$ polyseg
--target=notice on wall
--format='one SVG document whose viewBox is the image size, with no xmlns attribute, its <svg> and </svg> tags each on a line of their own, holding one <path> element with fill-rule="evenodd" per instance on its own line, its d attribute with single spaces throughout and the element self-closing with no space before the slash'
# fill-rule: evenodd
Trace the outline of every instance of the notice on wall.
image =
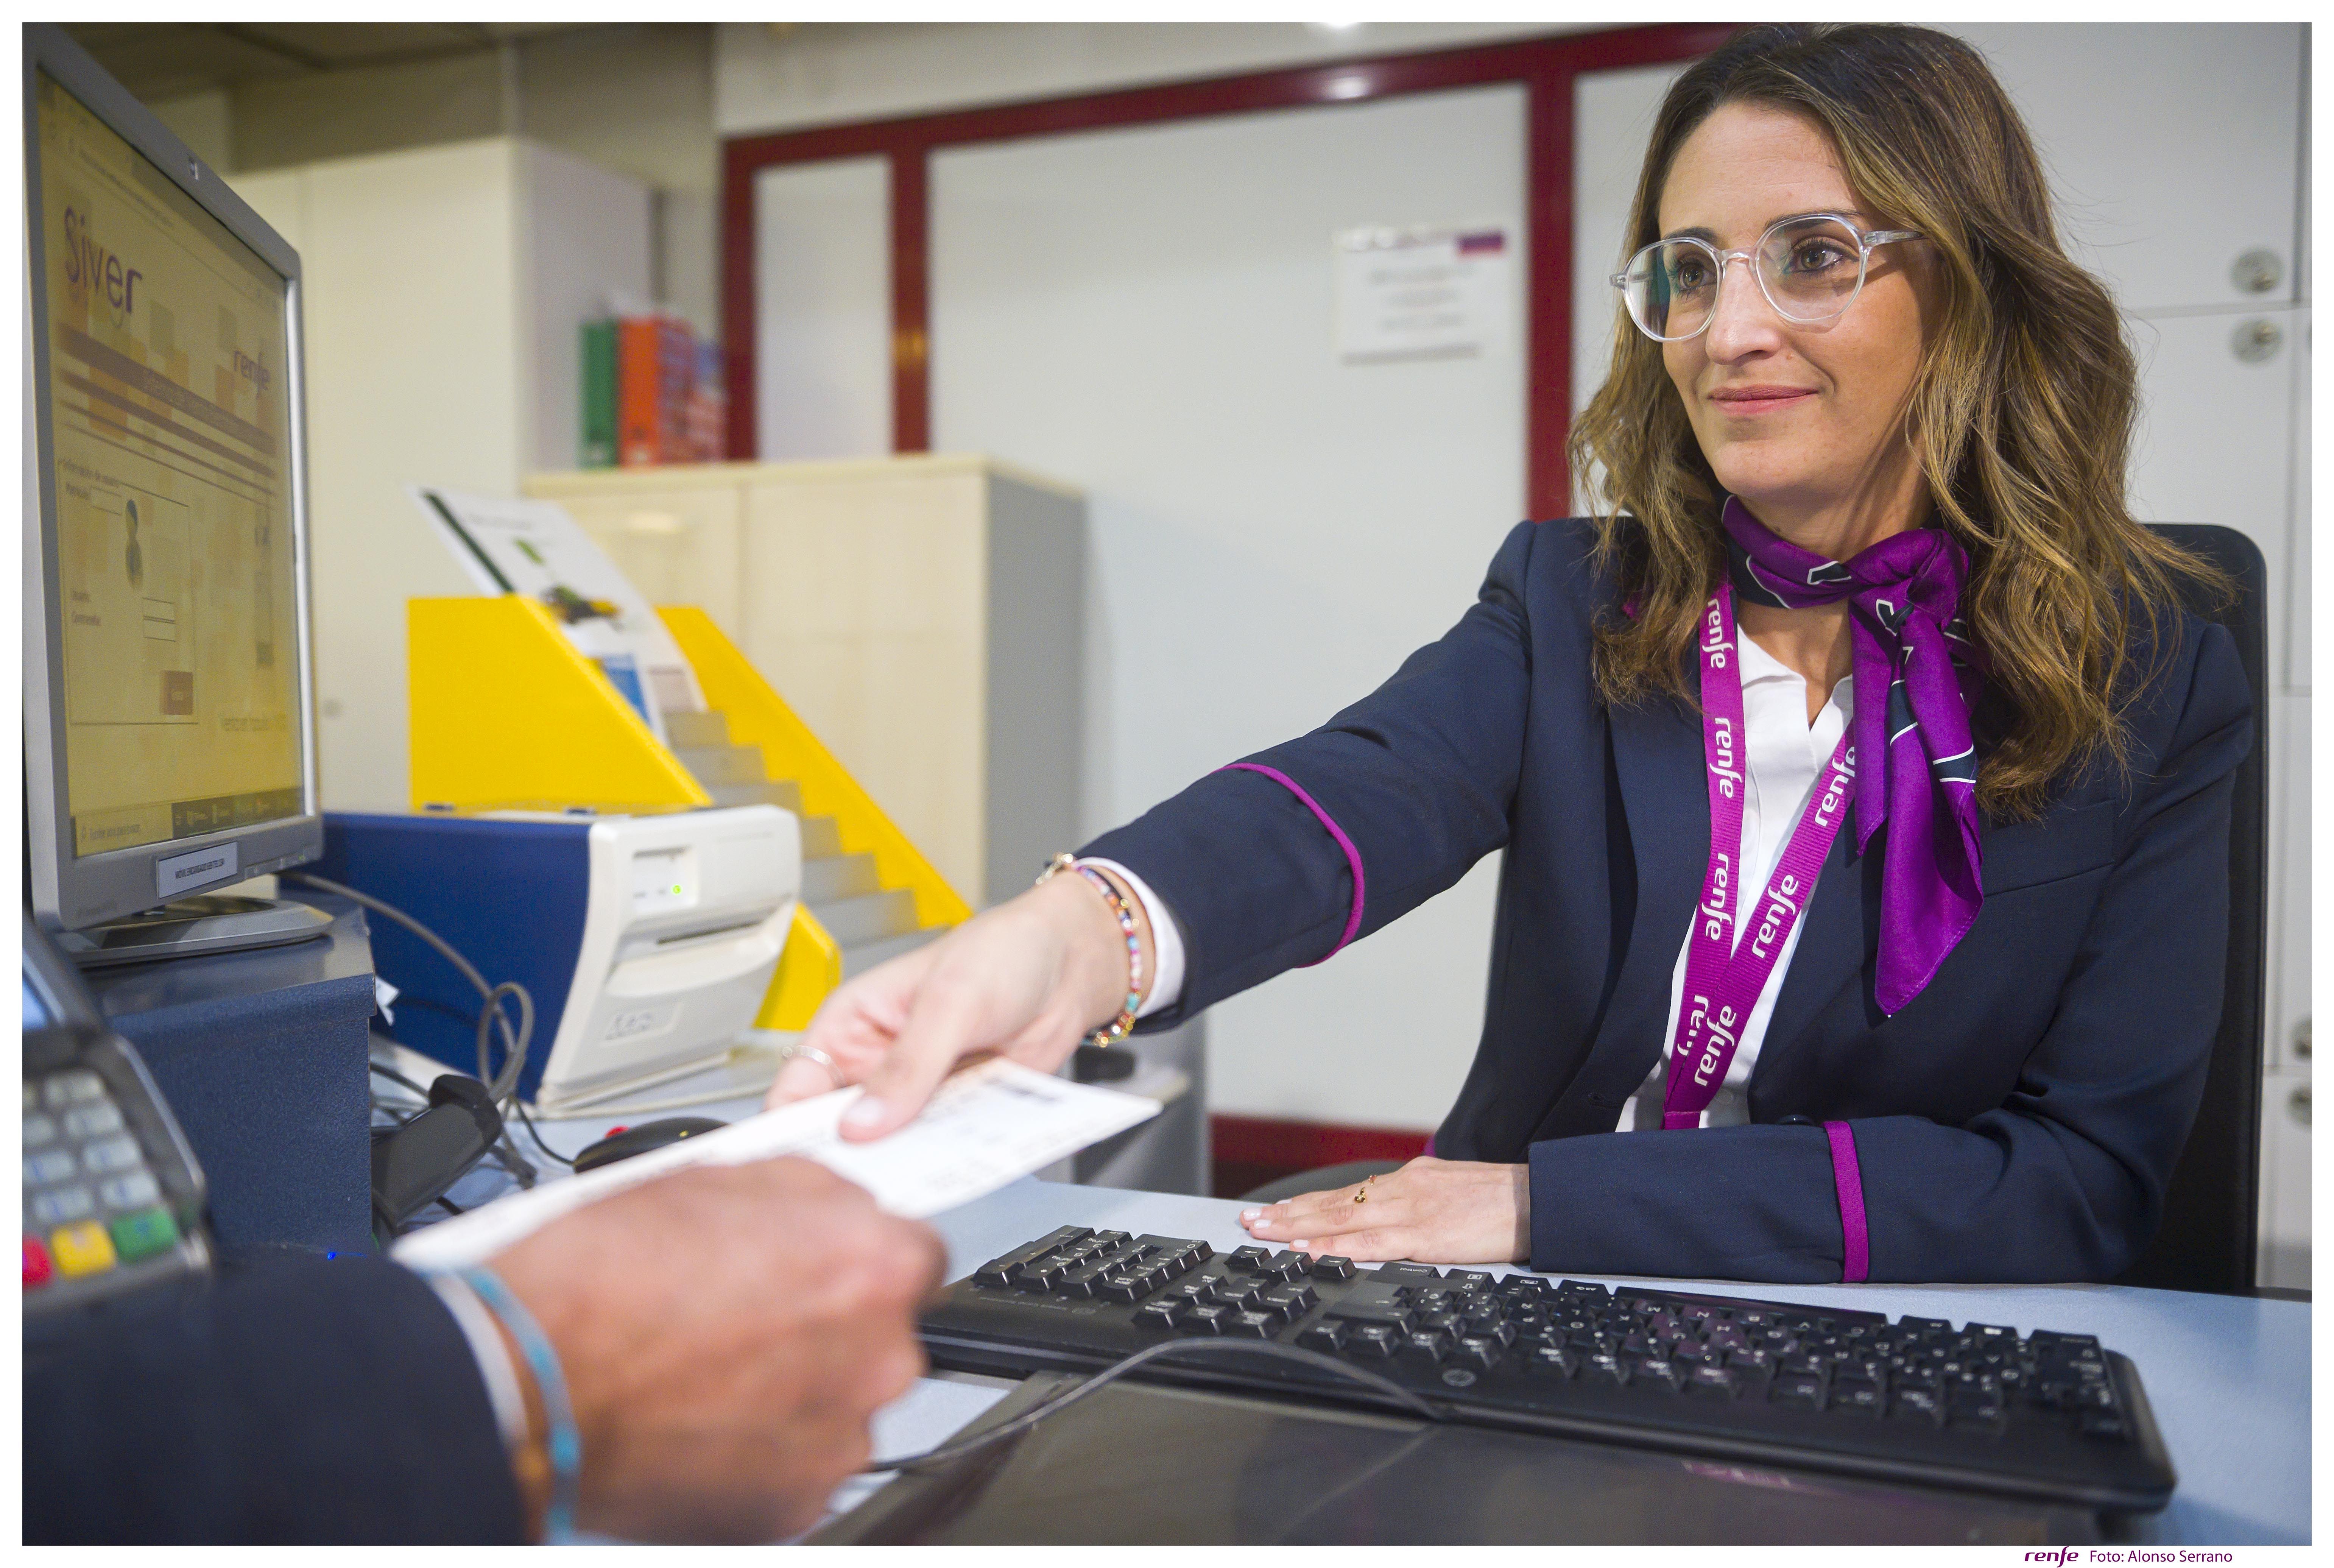
<svg viewBox="0 0 2334 1568">
<path fill-rule="evenodd" d="M 1503 227 L 1365 227 L 1344 231 L 1333 238 L 1337 347 L 1341 359 L 1355 363 L 1483 353 L 1506 349 L 1511 334 L 1510 284 L 1511 246 Z"/>
</svg>

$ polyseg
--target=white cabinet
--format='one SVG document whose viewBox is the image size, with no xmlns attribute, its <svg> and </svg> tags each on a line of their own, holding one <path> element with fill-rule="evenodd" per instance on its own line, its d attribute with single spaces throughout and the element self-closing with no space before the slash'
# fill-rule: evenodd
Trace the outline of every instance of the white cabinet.
<svg viewBox="0 0 2334 1568">
<path fill-rule="evenodd" d="M 304 273 L 309 484 L 322 796 L 330 809 L 407 808 L 404 623 L 407 598 L 475 591 L 403 491 L 412 482 L 493 494 L 515 494 L 524 472 L 574 464 L 580 418 L 579 328 L 614 289 L 644 298 L 650 291 L 650 194 L 644 186 L 522 140 L 500 138 L 233 176 L 235 189 L 301 253 Z"/>
<path fill-rule="evenodd" d="M 562 504 L 655 604 L 699 605 L 958 893 L 977 907 L 1020 893 L 1052 855 L 1077 846 L 1080 763 L 1080 666 L 1085 583 L 1085 498 L 1074 489 L 978 456 L 914 455 L 857 462 L 711 464 L 530 476 L 526 494 Z"/>
</svg>

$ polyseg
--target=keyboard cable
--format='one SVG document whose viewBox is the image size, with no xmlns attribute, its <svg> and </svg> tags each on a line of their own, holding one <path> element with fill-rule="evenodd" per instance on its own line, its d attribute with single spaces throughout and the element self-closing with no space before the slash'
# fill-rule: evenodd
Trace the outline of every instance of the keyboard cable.
<svg viewBox="0 0 2334 1568">
<path fill-rule="evenodd" d="M 1411 1390 L 1374 1372 L 1306 1348 L 1272 1341 L 1242 1340 L 1172 1340 L 1154 1344 L 1118 1360 L 1079 1383 L 1047 1397 L 1014 1418 L 969 1437 L 947 1442 L 923 1452 L 864 1465 L 861 1474 L 885 1474 L 920 1469 L 948 1463 L 1023 1432 L 1147 1363 L 1179 1354 L 1210 1357 L 1230 1353 L 1261 1354 L 1340 1375 L 1436 1424 L 1449 1420 L 1446 1412 Z"/>
</svg>

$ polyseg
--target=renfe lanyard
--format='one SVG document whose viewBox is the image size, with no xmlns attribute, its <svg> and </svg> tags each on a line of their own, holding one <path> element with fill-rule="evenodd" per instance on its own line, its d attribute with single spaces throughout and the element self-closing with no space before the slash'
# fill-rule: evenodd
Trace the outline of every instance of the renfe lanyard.
<svg viewBox="0 0 2334 1568">
<path fill-rule="evenodd" d="M 1722 1083 L 1743 1029 L 1815 885 L 1853 796 L 1854 748 L 1844 732 L 1754 911 L 1754 921 L 1737 940 L 1742 878 L 1744 703 L 1731 587 L 1722 582 L 1708 603 L 1699 651 L 1711 821 L 1710 863 L 1692 932 L 1663 1115 L 1664 1130 L 1693 1129 Z"/>
</svg>

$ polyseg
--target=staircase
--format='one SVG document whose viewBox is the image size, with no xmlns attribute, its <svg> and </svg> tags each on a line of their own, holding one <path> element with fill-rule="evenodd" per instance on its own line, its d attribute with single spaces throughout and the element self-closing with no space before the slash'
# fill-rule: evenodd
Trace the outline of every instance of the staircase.
<svg viewBox="0 0 2334 1568">
<path fill-rule="evenodd" d="M 806 813 L 798 783 L 790 779 L 769 779 L 760 747 L 734 743 L 726 714 L 709 712 L 666 712 L 664 719 L 671 751 L 719 807 L 776 804 L 800 819 L 802 841 L 802 900 L 841 949 L 845 978 L 918 946 L 936 936 L 943 927 L 920 928 L 914 892 L 907 887 L 882 888 L 873 853 L 846 853 L 835 817 Z"/>
</svg>

